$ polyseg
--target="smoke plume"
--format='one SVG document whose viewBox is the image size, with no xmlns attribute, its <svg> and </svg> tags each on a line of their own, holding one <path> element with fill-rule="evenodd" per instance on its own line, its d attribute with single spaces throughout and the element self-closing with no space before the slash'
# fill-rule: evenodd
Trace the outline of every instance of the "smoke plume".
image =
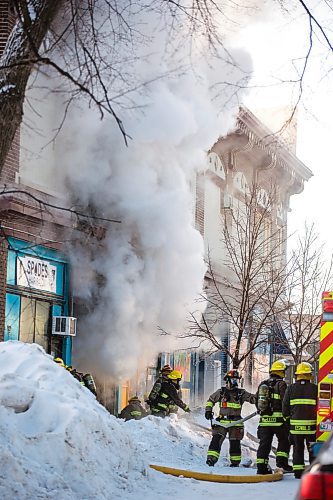
<svg viewBox="0 0 333 500">
<path fill-rule="evenodd" d="M 122 223 L 103 223 L 104 239 L 87 240 L 85 232 L 70 248 L 74 295 L 86 303 L 86 314 L 80 317 L 77 337 L 74 342 L 75 362 L 89 370 L 116 377 L 132 375 L 139 365 L 149 360 L 159 352 L 180 348 L 179 339 L 170 335 L 159 335 L 159 327 L 169 332 L 180 332 L 184 329 L 188 313 L 199 310 L 197 299 L 202 290 L 205 268 L 203 239 L 194 226 L 195 184 L 196 174 L 206 168 L 206 152 L 219 135 L 225 134 L 233 124 L 240 96 L 233 84 L 247 79 L 251 69 L 251 62 L 245 52 L 221 46 L 210 52 L 203 37 L 193 48 L 193 39 L 184 39 L 182 31 L 172 43 L 154 21 L 154 12 L 145 17 L 145 43 L 132 59 L 132 70 L 138 82 L 151 82 L 131 92 L 125 106 L 119 107 L 126 132 L 131 138 L 126 146 L 115 121 L 110 118 L 102 120 L 83 101 L 72 106 L 65 123 L 56 141 L 54 166 L 57 170 L 57 181 L 70 188 L 69 199 L 105 218 L 116 219 Z M 217 91 L 216 82 L 229 82 Z"/>
</svg>

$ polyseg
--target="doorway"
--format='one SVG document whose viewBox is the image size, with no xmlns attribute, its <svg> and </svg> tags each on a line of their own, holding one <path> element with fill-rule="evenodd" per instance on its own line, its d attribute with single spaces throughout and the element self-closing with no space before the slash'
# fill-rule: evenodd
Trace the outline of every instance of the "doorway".
<svg viewBox="0 0 333 500">
<path fill-rule="evenodd" d="M 21 296 L 21 303 L 20 325 L 19 334 L 19 340 L 28 343 L 36 343 L 40 345 L 48 352 L 50 348 L 49 343 L 50 336 L 49 333 L 49 329 L 51 313 L 51 304 L 48 302 L 27 297 Z"/>
</svg>

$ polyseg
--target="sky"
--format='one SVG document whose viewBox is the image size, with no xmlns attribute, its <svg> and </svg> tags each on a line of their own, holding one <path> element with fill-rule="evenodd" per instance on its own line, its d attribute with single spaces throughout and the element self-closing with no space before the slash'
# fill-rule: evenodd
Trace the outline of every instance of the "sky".
<svg viewBox="0 0 333 500">
<path fill-rule="evenodd" d="M 213 471 L 205 465 L 207 448 L 210 441 L 210 433 L 196 427 L 195 423 L 208 427 L 202 410 L 188 415 L 179 410 L 179 414 L 165 419 L 150 416 L 142 420 L 125 422 L 109 414 L 107 410 L 98 403 L 90 391 L 84 387 L 67 371 L 56 363 L 36 344 L 27 344 L 9 341 L 0 345 L 0 499 L 5 500 L 30 500 L 36 498 L 62 500 L 167 500 L 171 498 L 186 500 L 221 497 L 222 491 L 224 500 L 261 498 L 272 500 L 277 498 L 294 499 L 299 483 L 292 475 L 285 475 L 283 480 L 276 483 L 244 484 L 218 484 L 168 476 L 149 468 L 149 463 L 203 472 L 213 472 L 217 474 L 230 474 L 236 471 L 227 466 L 228 442 L 224 443 L 220 459 Z M 255 452 L 249 450 L 256 445 L 246 437 L 243 442 L 243 463 L 255 462 Z M 255 474 L 255 468 L 239 468 L 236 475 Z M 253 435 L 256 431 L 256 423 L 251 420 L 244 425 Z M 243 414 L 253 412 L 253 406 L 245 403 Z M 274 458 L 270 463 L 274 467 Z"/>
<path fill-rule="evenodd" d="M 326 246 L 328 254 L 333 248 L 333 232 L 330 227 L 331 194 L 333 181 L 333 170 L 331 164 L 331 143 L 333 132 L 333 127 L 331 118 L 333 110 L 333 79 L 331 73 L 333 54 L 329 52 L 322 38 L 314 35 L 312 51 L 305 74 L 302 98 L 297 111 L 297 156 L 315 174 L 305 185 L 303 193 L 291 197 L 291 210 L 288 223 L 291 234 L 304 226 L 305 222 L 315 224 L 321 240 Z M 270 7 L 263 11 L 263 17 L 244 30 L 238 41 L 241 45 L 245 43 L 252 59 L 254 75 L 249 87 L 254 86 L 245 97 L 245 104 L 253 111 L 269 108 L 292 106 L 297 100 L 299 85 L 286 83 L 265 87 L 265 85 L 295 79 L 297 74 L 295 68 L 301 69 L 309 46 L 309 32 L 308 19 L 303 10 L 296 9 L 293 13 L 281 14 L 281 10 L 274 10 L 272 1 Z M 313 9 L 313 13 L 330 36 L 333 13 L 328 4 L 320 0 L 307 2 Z"/>
</svg>

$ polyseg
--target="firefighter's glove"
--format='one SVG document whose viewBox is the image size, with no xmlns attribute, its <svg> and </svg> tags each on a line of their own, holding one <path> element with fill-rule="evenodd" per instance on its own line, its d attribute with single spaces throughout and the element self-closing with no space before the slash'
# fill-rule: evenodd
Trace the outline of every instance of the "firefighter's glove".
<svg viewBox="0 0 333 500">
<path fill-rule="evenodd" d="M 283 417 L 284 422 L 284 426 L 288 433 L 290 430 L 290 417 Z"/>
<path fill-rule="evenodd" d="M 213 419 L 213 415 L 211 410 L 206 410 L 205 413 L 205 417 L 207 420 L 211 420 Z"/>
<path fill-rule="evenodd" d="M 190 413 L 191 411 L 189 407 L 187 405 L 184 409 L 184 410 L 186 413 Z"/>
</svg>

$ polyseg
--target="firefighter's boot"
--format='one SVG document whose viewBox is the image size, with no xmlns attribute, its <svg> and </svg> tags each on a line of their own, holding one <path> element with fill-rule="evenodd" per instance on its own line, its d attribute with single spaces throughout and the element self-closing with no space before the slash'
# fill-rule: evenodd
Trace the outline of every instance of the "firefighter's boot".
<svg viewBox="0 0 333 500">
<path fill-rule="evenodd" d="M 211 467 L 213 467 L 217 461 L 218 460 L 214 457 L 210 456 L 208 456 L 206 462 L 207 465 Z"/>
<path fill-rule="evenodd" d="M 265 464 L 257 464 L 257 474 L 267 475 L 268 474 L 272 474 L 272 470 L 270 466 L 271 465 Z"/>
<path fill-rule="evenodd" d="M 293 471 L 293 467 L 290 465 L 289 465 L 287 460 L 277 461 L 276 464 L 277 468 L 281 468 L 282 469 L 284 473 L 292 473 Z"/>
</svg>

